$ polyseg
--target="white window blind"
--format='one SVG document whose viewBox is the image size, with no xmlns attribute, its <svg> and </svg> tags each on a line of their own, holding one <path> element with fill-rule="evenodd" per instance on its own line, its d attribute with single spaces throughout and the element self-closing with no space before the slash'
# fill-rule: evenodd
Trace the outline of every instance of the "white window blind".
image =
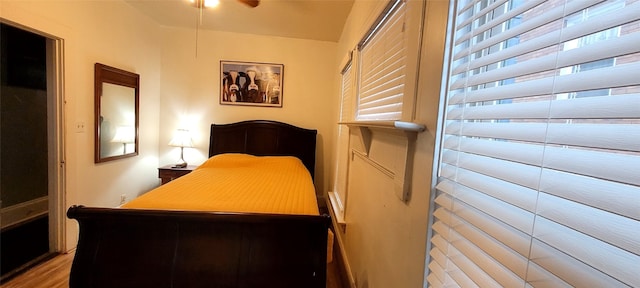
<svg viewBox="0 0 640 288">
<path fill-rule="evenodd" d="M 338 125 L 338 136 L 337 159 L 337 163 L 334 186 L 335 200 L 338 210 L 337 212 L 343 215 L 345 208 L 347 193 L 348 165 L 349 159 L 349 128 L 344 125 Z M 353 120 L 353 105 L 354 85 L 351 60 L 349 60 L 342 71 L 341 99 L 340 122 L 349 121 Z"/>
<path fill-rule="evenodd" d="M 597 1 L 593 0 L 553 1 L 533 0 L 456 1 L 452 8 L 453 31 L 446 103 L 438 177 L 432 206 L 434 210 L 430 230 L 427 283 L 434 287 L 640 287 L 640 0 Z"/>
<path fill-rule="evenodd" d="M 363 39 L 358 45 L 359 57 L 359 82 L 356 120 L 398 120 L 402 119 L 403 101 L 405 93 L 407 57 L 407 47 L 405 25 L 406 4 L 401 0 L 392 0 Z"/>
</svg>

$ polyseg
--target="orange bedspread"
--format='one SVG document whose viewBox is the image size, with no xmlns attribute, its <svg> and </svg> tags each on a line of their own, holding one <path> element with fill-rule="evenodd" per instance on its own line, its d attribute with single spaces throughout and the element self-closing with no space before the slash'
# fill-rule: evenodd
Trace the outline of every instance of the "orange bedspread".
<svg viewBox="0 0 640 288">
<path fill-rule="evenodd" d="M 314 185 L 310 174 L 301 161 L 295 157 L 281 156 L 254 156 L 243 154 L 220 154 L 212 157 L 192 172 L 157 188 L 141 196 L 122 206 L 124 208 L 213 211 L 259 213 L 319 215 Z"/>
</svg>

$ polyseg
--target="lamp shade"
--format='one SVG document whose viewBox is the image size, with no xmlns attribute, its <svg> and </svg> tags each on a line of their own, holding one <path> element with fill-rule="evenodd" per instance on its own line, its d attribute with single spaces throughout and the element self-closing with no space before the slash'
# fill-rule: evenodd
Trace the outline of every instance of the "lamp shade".
<svg viewBox="0 0 640 288">
<path fill-rule="evenodd" d="M 179 147 L 193 147 L 193 144 L 189 130 L 183 129 L 179 129 L 175 132 L 174 136 L 168 145 L 170 146 Z"/>
<path fill-rule="evenodd" d="M 134 143 L 135 141 L 135 131 L 134 127 L 130 126 L 118 126 L 116 130 L 115 136 L 111 139 L 111 142 L 118 143 Z"/>
</svg>

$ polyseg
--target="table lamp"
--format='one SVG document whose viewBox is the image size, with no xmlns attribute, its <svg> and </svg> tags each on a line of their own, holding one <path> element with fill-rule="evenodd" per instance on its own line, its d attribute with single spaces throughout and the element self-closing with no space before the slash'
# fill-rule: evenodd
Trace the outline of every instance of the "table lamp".
<svg viewBox="0 0 640 288">
<path fill-rule="evenodd" d="M 185 129 L 178 129 L 174 135 L 173 139 L 169 142 L 169 146 L 178 147 L 181 149 L 179 162 L 172 167 L 175 168 L 184 168 L 187 166 L 187 162 L 184 160 L 183 153 L 184 147 L 193 147 L 193 145 L 189 130 Z"/>
<path fill-rule="evenodd" d="M 123 154 L 126 154 L 126 145 L 135 142 L 135 132 L 134 127 L 130 126 L 121 126 L 117 127 L 115 135 L 111 140 L 112 143 L 122 143 L 123 145 Z"/>
</svg>

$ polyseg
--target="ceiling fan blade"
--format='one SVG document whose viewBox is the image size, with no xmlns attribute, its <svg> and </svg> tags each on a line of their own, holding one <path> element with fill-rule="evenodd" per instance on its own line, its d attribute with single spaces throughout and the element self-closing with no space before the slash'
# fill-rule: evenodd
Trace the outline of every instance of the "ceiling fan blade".
<svg viewBox="0 0 640 288">
<path fill-rule="evenodd" d="M 258 0 L 237 0 L 251 7 L 257 7 L 259 5 L 260 1 Z"/>
</svg>

